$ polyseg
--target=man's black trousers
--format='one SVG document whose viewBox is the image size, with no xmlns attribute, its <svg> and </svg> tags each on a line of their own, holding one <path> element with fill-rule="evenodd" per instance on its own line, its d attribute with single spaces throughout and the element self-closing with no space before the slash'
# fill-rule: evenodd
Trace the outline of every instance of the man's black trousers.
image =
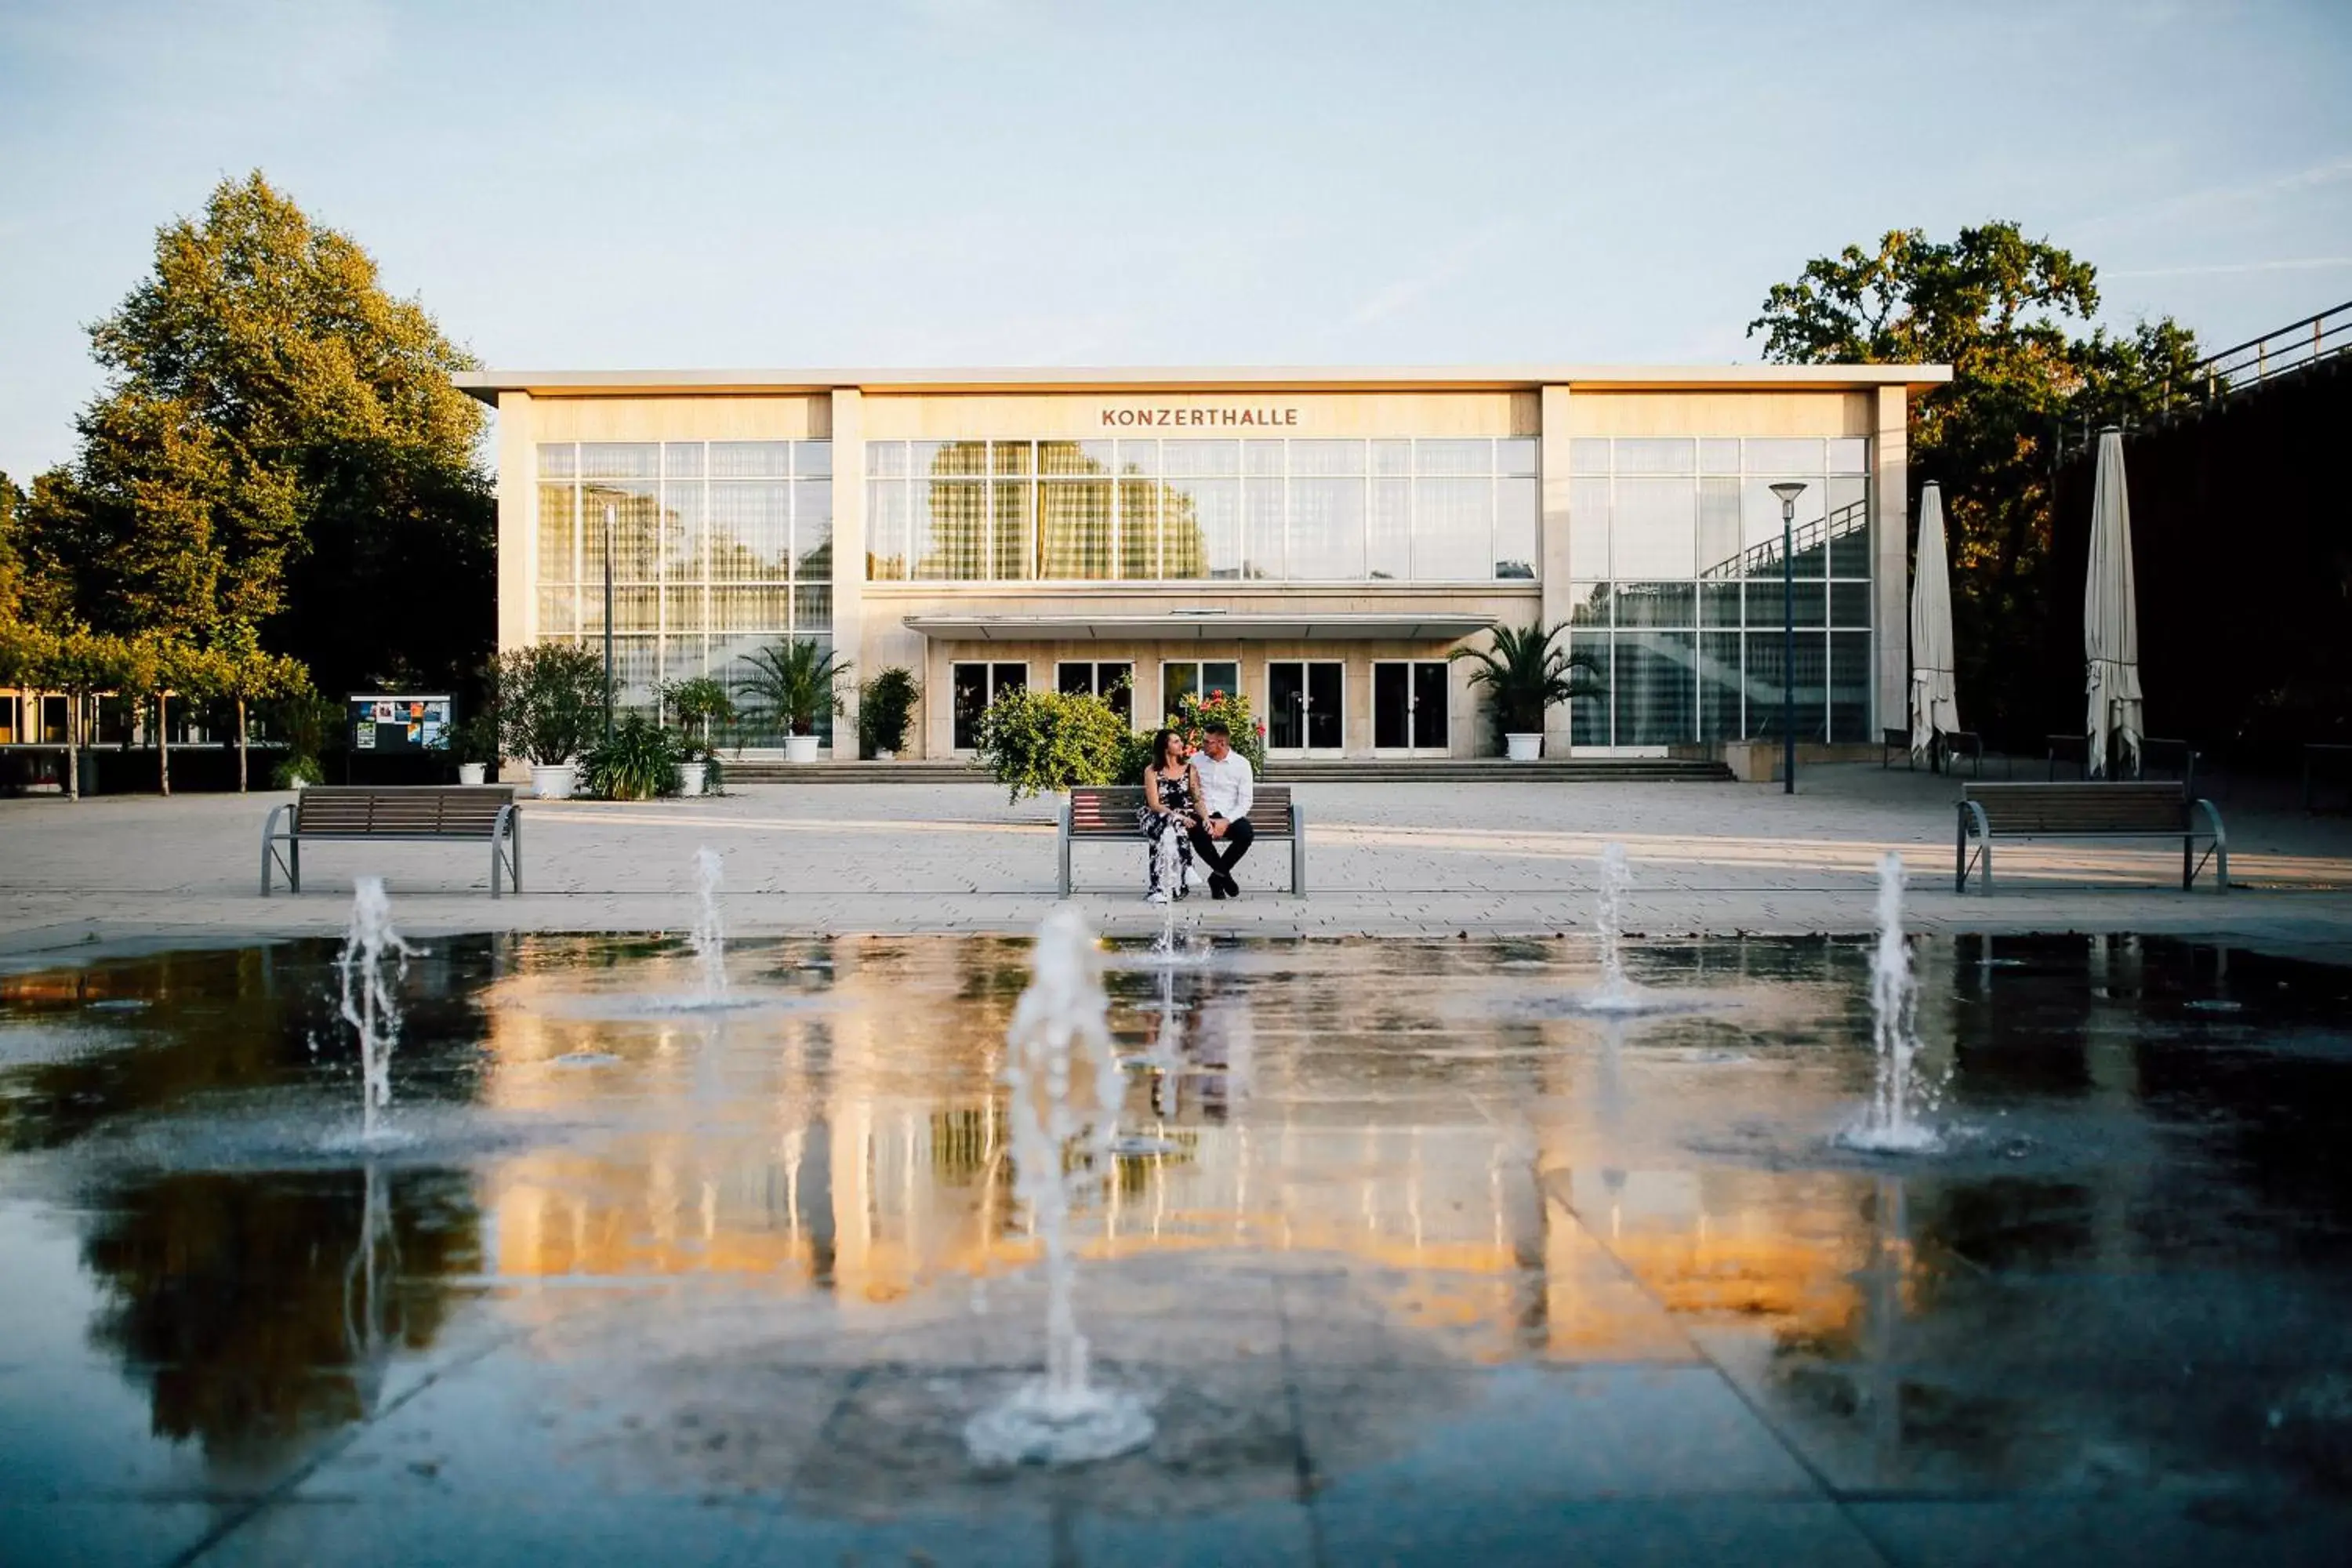
<svg viewBox="0 0 2352 1568">
<path fill-rule="evenodd" d="M 1249 849 L 1255 836 L 1254 826 L 1246 817 L 1229 822 L 1223 838 L 1213 838 L 1204 825 L 1197 825 L 1191 829 L 1190 837 L 1196 852 L 1205 862 L 1210 872 L 1230 875 Z"/>
</svg>

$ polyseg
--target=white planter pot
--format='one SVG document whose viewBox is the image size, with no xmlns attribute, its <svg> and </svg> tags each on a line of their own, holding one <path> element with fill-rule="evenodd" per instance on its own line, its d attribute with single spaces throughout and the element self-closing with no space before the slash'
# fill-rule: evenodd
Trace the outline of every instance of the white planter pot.
<svg viewBox="0 0 2352 1568">
<path fill-rule="evenodd" d="M 680 796 L 698 797 L 705 794 L 708 763 L 699 762 L 679 763 L 678 770 Z"/>
<path fill-rule="evenodd" d="M 813 735 L 789 735 L 785 737 L 785 761 L 789 763 L 811 763 L 817 760 L 820 738 Z"/>
<path fill-rule="evenodd" d="M 568 799 L 573 795 L 577 776 L 577 764 L 567 763 L 555 764 L 530 764 L 534 795 L 541 799 Z"/>
<path fill-rule="evenodd" d="M 459 784 L 467 786 L 476 786 L 483 784 L 486 781 L 487 764 L 479 763 L 460 763 L 457 767 Z"/>
<path fill-rule="evenodd" d="M 1543 738 L 1542 732 L 1524 733 L 1513 732 L 1506 736 L 1509 761 L 1517 762 L 1532 762 L 1540 759 Z"/>
</svg>

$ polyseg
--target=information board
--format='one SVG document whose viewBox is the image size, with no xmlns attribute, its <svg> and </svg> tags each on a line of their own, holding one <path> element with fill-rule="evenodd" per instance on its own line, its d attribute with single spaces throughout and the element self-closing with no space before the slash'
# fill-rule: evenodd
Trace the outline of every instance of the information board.
<svg viewBox="0 0 2352 1568">
<path fill-rule="evenodd" d="M 352 748 L 355 752 L 393 752 L 447 749 L 454 701 L 449 694 L 427 695 L 366 693 L 349 697 Z"/>
</svg>

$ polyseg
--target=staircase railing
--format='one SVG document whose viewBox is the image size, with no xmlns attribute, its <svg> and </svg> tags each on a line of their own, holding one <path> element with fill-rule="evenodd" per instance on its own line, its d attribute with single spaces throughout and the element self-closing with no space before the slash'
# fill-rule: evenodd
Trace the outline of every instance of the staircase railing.
<svg viewBox="0 0 2352 1568">
<path fill-rule="evenodd" d="M 1868 528 L 1867 500 L 1857 500 L 1844 505 L 1833 512 L 1796 526 L 1790 537 L 1791 549 L 1800 556 L 1816 548 L 1825 549 L 1831 541 Z M 1777 534 L 1700 572 L 1701 580 L 1743 579 L 1774 574 L 1779 565 L 1782 541 Z"/>
</svg>

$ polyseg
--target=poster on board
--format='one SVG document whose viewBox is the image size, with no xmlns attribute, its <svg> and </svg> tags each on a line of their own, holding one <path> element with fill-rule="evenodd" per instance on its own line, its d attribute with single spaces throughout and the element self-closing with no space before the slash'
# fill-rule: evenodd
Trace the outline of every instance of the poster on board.
<svg viewBox="0 0 2352 1568">
<path fill-rule="evenodd" d="M 352 747 L 356 751 L 394 752 L 446 750 L 453 714 L 453 700 L 450 694 L 409 694 L 354 693 L 349 698 L 347 708 L 352 728 Z"/>
</svg>

